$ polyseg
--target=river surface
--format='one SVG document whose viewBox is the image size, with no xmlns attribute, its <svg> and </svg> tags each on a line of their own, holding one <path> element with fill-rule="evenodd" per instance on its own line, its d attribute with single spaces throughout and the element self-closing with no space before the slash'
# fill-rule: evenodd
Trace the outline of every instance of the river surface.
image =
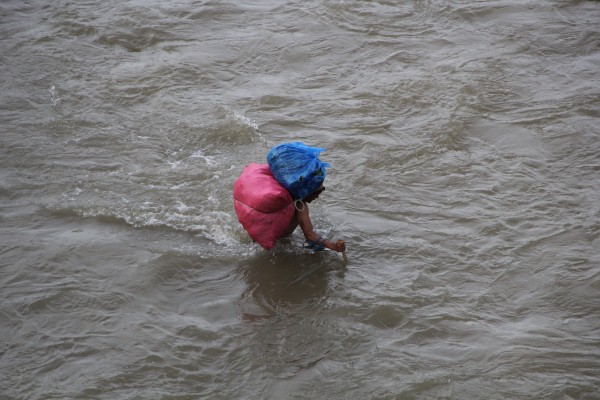
<svg viewBox="0 0 600 400">
<path fill-rule="evenodd" d="M 250 1 L 133 0 L 77 1 L 3 0 L 0 7 L 0 399 L 600 399 L 600 2 L 576 0 Z M 249 162 L 264 163 L 270 147 L 290 140 L 328 149 L 320 158 L 330 163 L 325 192 L 311 206 L 312 220 L 321 234 L 347 241 L 349 264 L 334 252 L 307 253 L 299 231 L 267 252 L 253 243 L 236 219 L 232 197 L 232 184 Z"/>
</svg>

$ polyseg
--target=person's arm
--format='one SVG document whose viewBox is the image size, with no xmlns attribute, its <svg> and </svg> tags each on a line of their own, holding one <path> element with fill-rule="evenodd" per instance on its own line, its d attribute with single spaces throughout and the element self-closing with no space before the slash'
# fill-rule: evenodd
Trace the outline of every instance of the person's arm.
<svg viewBox="0 0 600 400">
<path fill-rule="evenodd" d="M 342 240 L 337 240 L 336 242 L 330 241 L 324 239 L 314 231 L 313 225 L 309 215 L 309 208 L 307 203 L 302 202 L 302 206 L 298 207 L 296 211 L 296 216 L 298 223 L 302 230 L 306 239 L 309 241 L 319 243 L 323 243 L 324 246 L 331 250 L 339 252 L 344 252 L 346 248 L 345 247 L 345 242 Z"/>
</svg>

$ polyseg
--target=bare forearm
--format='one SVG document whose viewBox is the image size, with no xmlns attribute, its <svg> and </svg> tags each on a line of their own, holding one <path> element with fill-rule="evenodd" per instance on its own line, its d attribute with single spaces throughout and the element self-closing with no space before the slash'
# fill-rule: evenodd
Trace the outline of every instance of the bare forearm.
<svg viewBox="0 0 600 400">
<path fill-rule="evenodd" d="M 336 242 L 325 240 L 324 242 L 324 246 L 329 249 L 331 250 L 338 251 L 337 248 Z"/>
<path fill-rule="evenodd" d="M 329 249 L 334 251 L 341 252 L 345 251 L 345 242 L 342 240 L 332 241 L 326 240 L 316 233 L 316 232 L 312 231 L 305 235 L 305 237 L 308 241 L 320 244 Z"/>
<path fill-rule="evenodd" d="M 307 241 L 313 242 L 317 242 L 319 243 L 324 242 L 324 239 L 318 234 L 313 230 L 312 230 L 308 232 L 304 232 L 304 235 Z"/>
<path fill-rule="evenodd" d="M 334 251 L 341 252 L 345 251 L 345 243 L 343 240 L 331 241 L 326 240 L 319 235 L 314 229 L 311 221 L 309 215 L 308 206 L 306 205 L 303 209 L 299 210 L 296 215 L 297 220 L 302 230 L 307 241 L 321 245 L 329 249 Z"/>
</svg>

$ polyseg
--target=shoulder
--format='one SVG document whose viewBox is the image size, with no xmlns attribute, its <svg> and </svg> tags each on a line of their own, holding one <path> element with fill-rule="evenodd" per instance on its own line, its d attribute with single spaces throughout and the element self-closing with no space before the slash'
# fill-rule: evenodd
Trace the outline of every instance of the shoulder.
<svg viewBox="0 0 600 400">
<path fill-rule="evenodd" d="M 295 202 L 295 214 L 298 221 L 301 222 L 304 220 L 308 220 L 310 218 L 309 215 L 309 207 L 307 203 L 300 200 L 299 200 Z"/>
<path fill-rule="evenodd" d="M 296 214 L 300 213 L 304 213 L 308 212 L 309 208 L 308 203 L 301 200 L 296 200 L 294 204 L 295 205 L 296 213 Z"/>
</svg>

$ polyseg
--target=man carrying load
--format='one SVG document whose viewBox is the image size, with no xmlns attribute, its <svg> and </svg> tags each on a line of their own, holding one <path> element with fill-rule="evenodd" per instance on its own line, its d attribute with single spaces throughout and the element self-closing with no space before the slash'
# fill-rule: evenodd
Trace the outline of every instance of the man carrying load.
<svg viewBox="0 0 600 400">
<path fill-rule="evenodd" d="M 324 149 L 311 147 L 299 142 L 280 144 L 272 148 L 267 157 L 268 165 L 251 163 L 243 172 L 234 185 L 234 205 L 239 221 L 254 240 L 267 249 L 273 248 L 276 240 L 291 233 L 299 224 L 310 248 L 316 251 L 326 248 L 339 252 L 345 252 L 345 244 L 344 240 L 330 241 L 326 240 L 316 233 L 310 218 L 308 204 L 315 200 L 326 189 L 323 185 L 326 174 L 325 169 L 330 165 L 319 160 L 318 156 Z"/>
</svg>

